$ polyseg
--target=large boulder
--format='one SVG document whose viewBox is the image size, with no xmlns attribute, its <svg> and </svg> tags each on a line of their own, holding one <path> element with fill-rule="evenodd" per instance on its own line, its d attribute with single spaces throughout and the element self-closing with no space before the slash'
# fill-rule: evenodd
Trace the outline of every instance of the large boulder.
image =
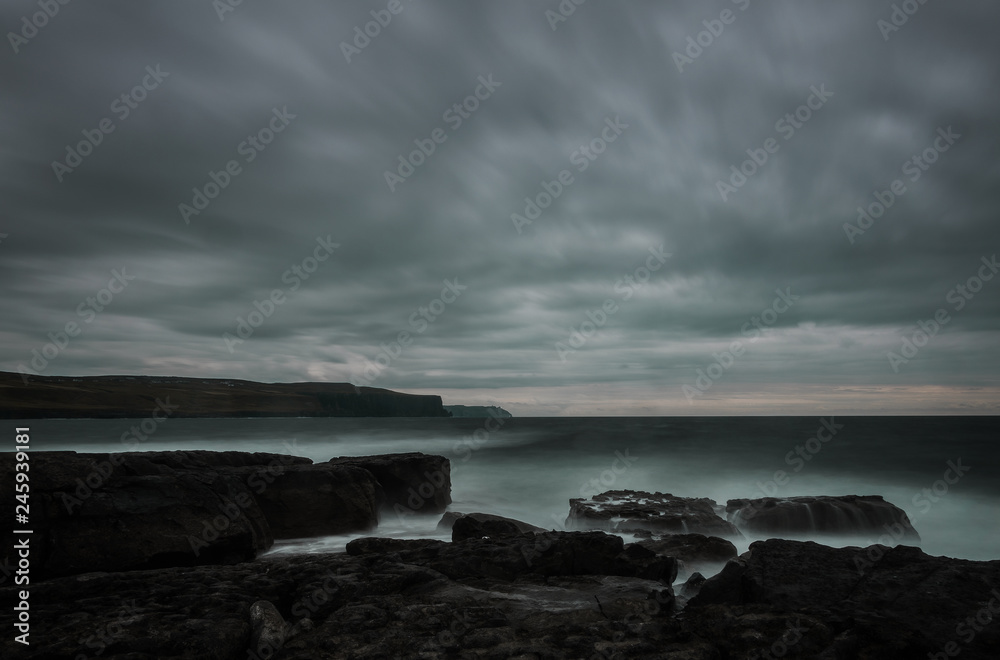
<svg viewBox="0 0 1000 660">
<path fill-rule="evenodd" d="M 589 499 L 575 498 L 570 500 L 570 512 L 565 525 L 570 529 L 599 529 L 614 532 L 650 531 L 660 533 L 697 533 L 713 536 L 741 538 L 742 534 L 735 527 L 720 516 L 721 507 L 713 500 L 706 498 L 686 498 L 658 492 L 615 490 L 597 495 Z"/>
<path fill-rule="evenodd" d="M 451 529 L 453 541 L 460 541 L 469 538 L 515 536 L 531 532 L 544 532 L 548 530 L 521 521 L 491 514 L 479 513 L 464 514 L 456 512 L 446 512 L 438 524 L 437 529 L 443 531 Z"/>
<path fill-rule="evenodd" d="M 898 541 L 919 541 L 920 537 L 913 527 L 904 511 L 879 496 L 849 496 L 811 496 L 780 498 L 736 499 L 727 501 L 726 511 L 728 519 L 742 530 L 758 535 L 852 534 L 856 535 L 867 534 L 883 535 L 888 532 Z"/>
<path fill-rule="evenodd" d="M 699 634 L 721 636 L 720 631 L 749 624 L 762 613 L 815 630 L 818 639 L 826 636 L 826 656 L 816 652 L 808 657 L 906 658 L 951 657 L 961 652 L 961 658 L 993 658 L 1000 645 L 1000 627 L 987 625 L 1000 611 L 1000 561 L 979 562 L 929 556 L 913 546 L 881 546 L 833 548 L 810 542 L 772 539 L 752 543 L 747 553 L 728 563 L 720 574 L 707 580 L 688 605 L 687 618 L 699 622 Z M 809 648 L 797 648 L 796 653 L 811 653 Z"/>
<path fill-rule="evenodd" d="M 450 461 L 442 456 L 430 455 L 417 452 L 370 456 L 333 458 L 328 463 L 334 465 L 360 467 L 372 473 L 383 489 L 385 498 L 384 507 L 397 515 L 443 513 L 452 500 L 451 495 Z"/>
<path fill-rule="evenodd" d="M 180 470 L 150 462 L 138 454 L 78 454 L 74 452 L 36 452 L 31 454 L 31 550 L 33 580 L 93 571 L 116 571 L 168 566 L 228 563 L 250 560 L 273 544 L 273 535 L 250 489 L 240 477 L 211 470 Z M 13 490 L 14 455 L 0 455 L 0 483 Z M 13 501 L 13 495 L 5 493 L 5 503 Z M 5 551 L 13 545 L 4 539 Z"/>
</svg>

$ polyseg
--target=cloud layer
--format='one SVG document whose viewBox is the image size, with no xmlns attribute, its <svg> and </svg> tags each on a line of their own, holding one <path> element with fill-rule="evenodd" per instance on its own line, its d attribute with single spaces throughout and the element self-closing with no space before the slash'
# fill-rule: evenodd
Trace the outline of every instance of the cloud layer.
<svg viewBox="0 0 1000 660">
<path fill-rule="evenodd" d="M 449 403 L 501 403 L 517 414 L 717 414 L 843 412 L 999 412 L 1000 285 L 989 266 L 1000 242 L 998 8 L 987 2 L 903 4 L 913 14 L 894 13 L 893 4 L 729 1 L 710 3 L 434 2 L 160 3 L 69 3 L 42 21 L 38 4 L 18 0 L 0 8 L 8 48 L 0 60 L 5 95 L 0 110 L 0 234 L 0 368 L 49 374 L 135 373 L 246 378 L 265 381 L 352 380 L 404 391 L 443 393 Z M 948 321 L 930 323 L 942 308 Z"/>
</svg>

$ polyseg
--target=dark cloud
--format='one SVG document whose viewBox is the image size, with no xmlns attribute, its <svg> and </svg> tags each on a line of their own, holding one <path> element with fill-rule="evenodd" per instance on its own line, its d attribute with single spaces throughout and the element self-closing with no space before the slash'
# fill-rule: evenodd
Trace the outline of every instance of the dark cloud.
<svg viewBox="0 0 1000 660">
<path fill-rule="evenodd" d="M 953 289 L 973 277 L 998 248 L 999 10 L 988 2 L 927 3 L 885 40 L 877 22 L 889 19 L 893 3 L 746 2 L 684 3 L 585 3 L 553 30 L 545 11 L 558 11 L 559 2 L 401 2 L 401 10 L 348 62 L 341 47 L 390 3 L 242 3 L 220 19 L 212 3 L 69 3 L 26 41 L 1 55 L 0 166 L 2 193 L 0 369 L 16 370 L 70 321 L 82 327 L 42 374 L 158 373 L 278 380 L 354 379 L 406 330 L 412 339 L 372 383 L 387 388 L 444 393 L 449 401 L 504 403 L 521 414 L 869 411 L 996 411 L 1000 282 L 986 282 L 960 310 Z M 941 307 L 949 313 L 948 323 L 895 372 L 886 357 Z M 907 190 L 851 244 L 844 228 L 898 178 Z M 681 391 L 738 339 L 746 351 L 690 405 Z M 779 147 L 725 202 L 716 185 L 770 139 Z M 52 167 L 107 117 L 115 128 L 59 182 Z M 520 234 L 512 218 L 565 170 L 574 178 Z M 277 289 L 285 296 L 248 340 L 228 347 L 224 337 Z M 224 171 L 235 160 L 240 172 L 187 224 L 179 210 Z M 679 71 L 675 58 L 725 9 L 733 21 Z M 773 305 L 777 289 L 801 296 L 752 343 L 746 327 Z M 77 310 L 123 268 L 135 278 L 98 313 Z M 561 357 L 559 351 L 608 299 L 617 306 L 597 333 Z M 21 0 L 0 8 L 0 26 L 18 34 L 39 5 Z M 391 191 L 385 175 L 422 144 L 435 150 Z M 925 169 L 903 168 L 949 128 L 960 136 Z M 623 285 L 660 245 L 672 255 L 643 286 Z M 792 131 L 785 117 L 807 103 L 816 88 L 833 93 Z M 627 126 L 591 160 L 580 153 L 610 122 Z M 248 146 L 250 138 L 269 128 L 276 113 L 295 117 L 265 145 Z M 312 263 L 318 238 L 340 244 L 326 261 Z M 467 287 L 451 302 L 439 300 L 448 280 Z M 168 73 L 153 87 L 147 66 Z"/>
</svg>

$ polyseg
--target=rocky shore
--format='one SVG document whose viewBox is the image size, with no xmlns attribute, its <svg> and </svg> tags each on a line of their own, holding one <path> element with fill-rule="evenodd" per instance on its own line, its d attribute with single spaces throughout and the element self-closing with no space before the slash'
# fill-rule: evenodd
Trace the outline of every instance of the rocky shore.
<svg viewBox="0 0 1000 660">
<path fill-rule="evenodd" d="M 39 452 L 33 456 L 33 507 L 38 506 L 30 589 L 31 645 L 14 642 L 14 608 L 22 597 L 6 569 L 0 582 L 0 657 L 45 659 L 116 658 L 308 659 L 459 658 L 634 658 L 692 660 L 783 657 L 837 659 L 995 658 L 1000 644 L 1000 561 L 980 562 L 928 556 L 913 546 L 832 547 L 806 541 L 775 539 L 755 542 L 738 558 L 730 538 L 747 530 L 739 510 L 801 507 L 803 503 L 733 501 L 724 506 L 702 498 L 616 491 L 572 503 L 568 521 L 580 531 L 550 531 L 487 513 L 442 513 L 450 502 L 450 469 L 445 458 L 416 454 L 341 459 L 315 464 L 299 457 L 233 452 L 154 452 L 114 455 Z M 451 541 L 364 537 L 351 541 L 343 553 L 259 556 L 276 539 L 375 530 L 380 514 L 398 507 L 441 519 L 440 530 L 451 529 Z M 836 518 L 852 529 L 909 524 L 900 510 L 873 498 L 825 497 L 819 506 L 846 512 Z M 795 533 L 816 517 L 781 514 L 778 518 Z M 12 482 L 9 455 L 0 455 L 0 484 L 5 492 Z M 17 562 L 4 539 L 5 567 Z M 866 518 L 862 510 L 871 505 L 880 512 Z M 589 530 L 587 511 L 598 514 Z"/>
</svg>

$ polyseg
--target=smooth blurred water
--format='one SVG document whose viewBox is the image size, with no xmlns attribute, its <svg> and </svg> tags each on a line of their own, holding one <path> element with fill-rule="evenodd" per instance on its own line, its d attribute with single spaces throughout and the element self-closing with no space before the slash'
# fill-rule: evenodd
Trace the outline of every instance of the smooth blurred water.
<svg viewBox="0 0 1000 660">
<path fill-rule="evenodd" d="M 167 419 L 137 450 L 207 449 L 293 453 L 320 462 L 333 457 L 417 451 L 442 455 L 452 460 L 453 510 L 505 515 L 551 529 L 560 529 L 568 512 L 568 500 L 614 488 L 668 492 L 678 496 L 709 497 L 724 505 L 727 498 L 812 495 L 881 495 L 906 511 L 922 538 L 921 547 L 930 554 L 982 560 L 1000 558 L 1000 451 L 997 444 L 1000 417 L 838 417 L 833 422 L 843 425 L 829 441 L 806 443 L 823 426 L 817 417 L 620 417 L 612 418 L 510 418 L 490 434 L 481 419 L 394 418 Z M 141 420 L 26 420 L 9 424 L 32 427 L 32 450 L 124 451 L 120 437 Z M 435 530 L 437 518 L 401 518 L 385 515 L 376 534 L 389 536 L 449 538 Z M 338 549 L 358 535 L 277 543 L 273 553 Z M 954 484 L 944 484 L 948 461 L 959 462 L 971 469 Z M 830 545 L 867 545 L 880 541 L 875 537 L 815 539 Z M 788 474 L 787 484 L 768 486 L 780 469 Z M 787 457 L 799 445 L 809 460 Z M 939 483 L 935 502 L 921 494 Z M 742 552 L 753 539 L 749 538 L 737 547 Z"/>
</svg>

